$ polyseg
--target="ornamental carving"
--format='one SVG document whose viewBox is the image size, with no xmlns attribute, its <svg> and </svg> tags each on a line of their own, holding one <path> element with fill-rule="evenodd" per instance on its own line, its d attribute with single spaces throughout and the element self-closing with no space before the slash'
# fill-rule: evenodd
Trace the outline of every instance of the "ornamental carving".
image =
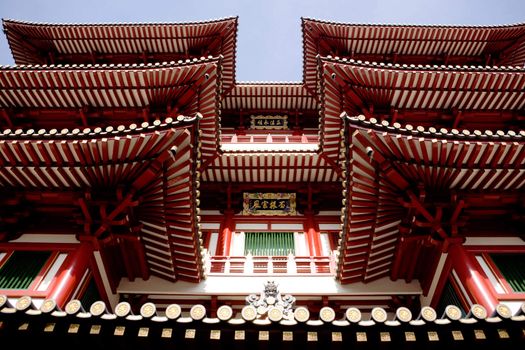
<svg viewBox="0 0 525 350">
<path fill-rule="evenodd" d="M 268 312 L 272 310 L 279 310 L 282 314 L 282 318 L 287 319 L 293 319 L 294 315 L 293 310 L 296 298 L 289 294 L 281 295 L 278 289 L 278 284 L 273 281 L 269 281 L 264 284 L 264 289 L 259 295 L 253 294 L 246 297 L 246 304 L 252 306 L 257 310 L 258 317 L 264 317 L 268 316 Z"/>
</svg>

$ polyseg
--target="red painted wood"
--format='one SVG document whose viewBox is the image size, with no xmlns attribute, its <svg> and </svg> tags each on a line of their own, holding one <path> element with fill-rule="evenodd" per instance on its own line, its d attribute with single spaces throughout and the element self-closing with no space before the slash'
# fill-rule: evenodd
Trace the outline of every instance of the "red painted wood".
<svg viewBox="0 0 525 350">
<path fill-rule="evenodd" d="M 489 313 L 493 311 L 499 302 L 496 296 L 495 296 L 487 278 L 479 265 L 471 254 L 460 244 L 451 244 L 448 248 L 448 256 L 452 263 L 452 267 L 457 274 L 461 282 L 472 298 L 473 303 L 478 303 L 484 306 L 489 312 Z"/>
<path fill-rule="evenodd" d="M 64 268 L 59 273 L 57 277 L 57 281 L 48 296 L 48 298 L 54 299 L 59 307 L 63 308 L 69 299 L 73 297 L 73 293 L 81 281 L 87 270 L 91 267 L 90 263 L 93 252 L 93 246 L 87 242 L 82 242 L 75 252 L 70 253 L 64 264 Z"/>
</svg>

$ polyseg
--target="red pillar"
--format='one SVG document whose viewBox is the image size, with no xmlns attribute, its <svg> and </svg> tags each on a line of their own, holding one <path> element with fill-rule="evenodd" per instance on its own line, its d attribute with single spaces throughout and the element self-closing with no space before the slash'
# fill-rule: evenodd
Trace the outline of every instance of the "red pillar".
<svg viewBox="0 0 525 350">
<path fill-rule="evenodd" d="M 494 310 L 498 303 L 497 299 L 493 294 L 491 286 L 484 275 L 481 268 L 473 256 L 467 252 L 462 245 L 457 243 L 455 244 L 451 244 L 448 248 L 448 255 L 451 260 L 452 266 L 458 277 L 472 299 L 472 302 L 483 305 L 488 310 L 489 314 Z"/>
<path fill-rule="evenodd" d="M 217 246 L 217 250 L 216 255 L 230 256 L 230 249 L 232 237 L 233 227 L 233 210 L 224 210 L 224 218 L 220 228 L 219 241 Z"/>
<path fill-rule="evenodd" d="M 306 221 L 305 224 L 305 228 L 306 236 L 310 254 L 310 256 L 322 256 L 321 247 L 319 233 L 314 218 L 313 212 L 305 212 Z"/>
<path fill-rule="evenodd" d="M 54 299 L 59 307 L 63 308 L 81 282 L 83 276 L 84 276 L 90 265 L 90 260 L 93 254 L 93 250 L 92 245 L 88 242 L 82 242 L 77 250 L 71 254 L 71 256 L 66 259 L 66 265 L 60 271 L 57 277 L 57 281 L 47 298 Z"/>
</svg>

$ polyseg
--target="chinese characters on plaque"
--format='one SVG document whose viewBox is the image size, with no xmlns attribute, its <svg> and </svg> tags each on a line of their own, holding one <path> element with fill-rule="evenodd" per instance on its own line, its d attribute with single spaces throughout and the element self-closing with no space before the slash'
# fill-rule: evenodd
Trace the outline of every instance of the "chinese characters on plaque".
<svg viewBox="0 0 525 350">
<path fill-rule="evenodd" d="M 288 130 L 288 117 L 285 115 L 272 115 L 274 116 L 266 115 L 260 115 L 256 116 L 252 115 L 251 118 L 251 124 L 250 128 L 257 130 Z"/>
<path fill-rule="evenodd" d="M 296 193 L 244 193 L 243 208 L 243 215 L 296 215 Z"/>
</svg>

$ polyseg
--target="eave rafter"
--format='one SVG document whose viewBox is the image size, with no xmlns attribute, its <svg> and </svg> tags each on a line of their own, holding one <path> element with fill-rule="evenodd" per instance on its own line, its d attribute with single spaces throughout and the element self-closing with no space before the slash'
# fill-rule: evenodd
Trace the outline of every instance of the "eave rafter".
<svg viewBox="0 0 525 350">
<path fill-rule="evenodd" d="M 343 111 L 353 115 L 363 115 L 369 119 L 374 118 L 388 125 L 409 126 L 413 124 L 440 130 L 457 132 L 459 127 L 471 132 L 488 129 L 493 130 L 504 129 L 519 133 L 525 105 L 525 83 L 523 67 L 494 67 L 416 66 L 381 64 L 326 57 L 317 59 L 321 74 L 320 87 L 322 91 L 323 101 L 320 137 L 322 152 L 334 160 L 339 160 L 341 136 L 340 131 L 342 127 L 339 116 Z"/>
<path fill-rule="evenodd" d="M 105 132 L 101 130 L 70 133 L 42 133 L 37 136 L 32 133 L 7 132 L 0 135 L 0 184 L 8 190 L 24 191 L 31 190 L 74 191 L 79 193 L 71 198 L 70 205 L 76 206 L 80 217 L 78 223 L 85 227 L 79 238 L 93 241 L 102 251 L 117 246 L 123 261 L 112 268 L 124 267 L 125 276 L 132 280 L 137 277 L 147 279 L 152 274 L 171 280 L 182 279 L 197 281 L 202 277 L 200 243 L 197 212 L 198 202 L 198 183 L 195 179 L 195 169 L 199 166 L 200 142 L 198 138 L 198 116 L 191 118 L 180 116 L 175 120 L 167 118 L 165 122 L 146 123 L 129 129 Z M 104 254 L 107 266 L 111 266 L 112 255 Z"/>
<path fill-rule="evenodd" d="M 63 121 L 64 117 L 68 127 L 73 126 L 79 127 L 93 124 L 121 128 L 122 113 L 143 119 L 147 126 L 153 119 L 175 118 L 180 115 L 194 115 L 199 113 L 203 116 L 200 123 L 203 158 L 216 154 L 219 145 L 218 98 L 221 94 L 222 68 L 223 57 L 157 64 L 139 65 L 83 65 L 74 67 L 54 66 L 5 67 L 0 70 L 0 108 L 4 108 L 1 114 L 0 125 L 5 121 L 7 125 L 11 124 L 19 128 L 22 123 L 32 128 L 43 124 L 52 128 L 64 127 Z M 35 109 L 47 110 L 47 113 L 34 113 Z M 79 111 L 67 114 L 60 110 Z M 16 115 L 11 111 L 16 108 Z"/>
<path fill-rule="evenodd" d="M 15 62 L 20 65 L 49 64 L 99 64 L 154 63 L 197 59 L 204 56 L 223 57 L 224 75 L 223 84 L 226 91 L 230 90 L 235 82 L 235 59 L 236 53 L 237 17 L 199 22 L 177 23 L 123 24 L 114 23 L 102 24 L 55 24 L 22 22 L 13 20 L 3 20 L 3 25 Z"/>
<path fill-rule="evenodd" d="M 344 228 L 340 256 L 339 277 L 343 283 L 355 281 L 366 281 L 388 275 L 395 279 L 402 277 L 409 281 L 417 277 L 417 258 L 433 246 L 439 251 L 446 251 L 449 245 L 464 240 L 462 230 L 469 225 L 469 214 L 483 211 L 475 201 L 466 198 L 466 193 L 490 194 L 496 191 L 522 191 L 525 184 L 525 157 L 521 151 L 525 144 L 521 135 L 511 131 L 504 139 L 500 134 L 473 135 L 468 141 L 458 142 L 462 138 L 466 138 L 470 134 L 433 134 L 423 129 L 409 129 L 395 128 L 364 117 L 350 117 L 344 116 L 346 128 L 344 159 L 349 166 L 346 176 L 345 211 L 348 218 Z M 514 210 L 505 214 L 510 218 L 516 216 Z M 470 208 L 469 201 L 479 208 Z M 493 215 L 502 215 L 496 210 Z"/>
<path fill-rule="evenodd" d="M 303 77 L 306 88 L 314 92 L 318 84 L 317 65 L 317 56 L 336 56 L 364 61 L 412 64 L 430 64 L 522 66 L 525 61 L 525 47 L 524 42 L 525 24 L 516 24 L 505 26 L 425 26 L 379 24 L 375 25 L 327 22 L 303 17 L 302 21 L 303 43 Z"/>
</svg>

